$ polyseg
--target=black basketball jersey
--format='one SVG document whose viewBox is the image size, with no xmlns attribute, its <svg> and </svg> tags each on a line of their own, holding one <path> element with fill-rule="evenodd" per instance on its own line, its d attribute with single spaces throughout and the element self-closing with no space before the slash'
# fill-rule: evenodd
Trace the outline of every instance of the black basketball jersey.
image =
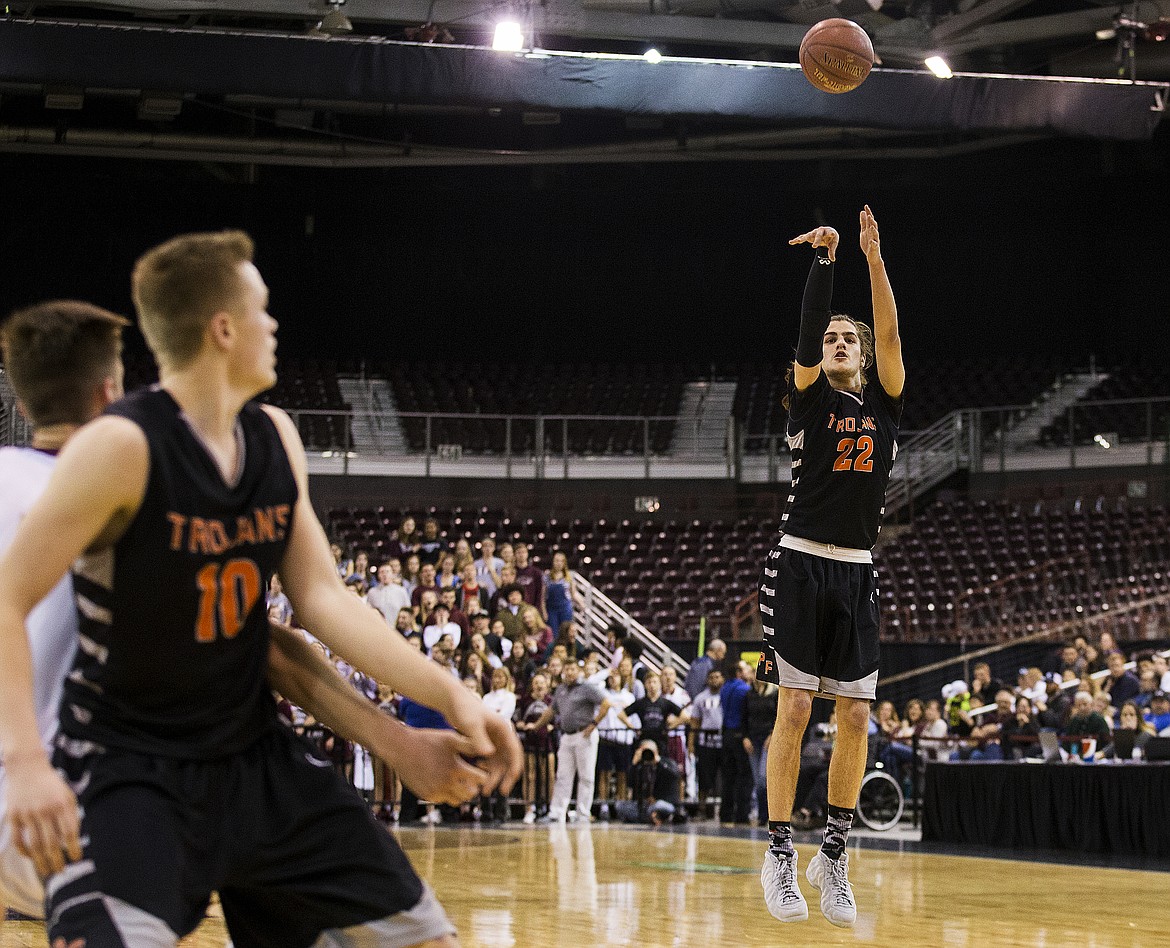
<svg viewBox="0 0 1170 948">
<path fill-rule="evenodd" d="M 259 738 L 277 719 L 266 676 L 269 635 L 265 597 L 268 581 L 282 560 L 298 488 L 276 426 L 257 403 L 248 403 L 240 414 L 237 432 L 243 451 L 243 469 L 237 485 L 230 486 L 168 392 L 154 388 L 132 394 L 107 410 L 136 423 L 148 437 L 150 470 L 143 503 L 122 537 L 111 549 L 78 560 L 73 577 L 81 630 L 75 667 L 66 682 L 61 711 L 61 730 L 69 737 L 154 755 L 205 760 L 237 752 Z"/>
<path fill-rule="evenodd" d="M 876 542 L 884 509 L 884 497 L 897 449 L 897 435 L 903 399 L 892 399 L 876 381 L 864 387 L 861 394 L 834 390 L 822 370 L 811 387 L 800 393 L 791 385 L 787 437 L 792 459 L 791 488 L 780 531 L 802 539 L 856 549 L 870 550 Z"/>
</svg>

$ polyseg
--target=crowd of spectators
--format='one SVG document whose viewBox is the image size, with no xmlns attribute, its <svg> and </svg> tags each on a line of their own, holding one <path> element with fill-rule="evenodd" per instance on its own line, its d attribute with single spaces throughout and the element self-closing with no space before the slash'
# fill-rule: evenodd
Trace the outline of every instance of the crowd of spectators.
<svg viewBox="0 0 1170 948">
<path fill-rule="evenodd" d="M 441 538 L 436 521 L 405 517 L 381 562 L 372 562 L 366 551 L 332 550 L 338 574 L 348 587 L 400 634 L 480 696 L 492 710 L 512 720 L 525 750 L 526 764 L 516 807 L 498 795 L 457 810 L 434 807 L 414 797 L 383 765 L 286 704 L 282 707 L 292 723 L 314 739 L 384 818 L 429 823 L 453 820 L 589 821 L 598 818 L 654 823 L 687 819 L 686 799 L 696 802 L 699 815 L 741 825 L 766 817 L 766 748 L 776 710 L 777 688 L 756 680 L 753 665 L 729 660 L 725 643 L 713 640 L 682 682 L 673 666 L 654 670 L 642 661 L 642 644 L 614 626 L 604 653 L 578 642 L 572 574 L 565 553 L 555 550 L 545 571 L 531 563 L 526 543 L 497 543 L 486 535 L 473 547 L 464 537 L 450 546 Z M 341 662 L 338 670 L 389 713 L 416 727 L 447 727 L 437 713 L 386 691 Z M 291 606 L 275 576 L 268 597 L 270 617 L 297 625 Z"/>
</svg>

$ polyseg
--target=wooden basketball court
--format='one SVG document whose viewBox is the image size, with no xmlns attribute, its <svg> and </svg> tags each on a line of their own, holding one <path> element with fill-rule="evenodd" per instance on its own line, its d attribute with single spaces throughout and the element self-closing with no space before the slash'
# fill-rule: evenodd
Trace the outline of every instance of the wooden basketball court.
<svg viewBox="0 0 1170 948">
<path fill-rule="evenodd" d="M 763 904 L 758 876 L 764 843 L 758 840 L 601 825 L 591 827 L 405 830 L 398 835 L 420 873 L 431 882 L 459 929 L 462 945 L 480 948 L 548 948 L 552 946 L 739 946 L 864 944 L 894 948 L 921 946 L 1036 946 L 1040 948 L 1086 945 L 1102 948 L 1166 945 L 1170 936 L 1166 874 L 1159 872 L 850 848 L 851 872 L 859 907 L 858 924 L 853 931 L 835 929 L 823 919 L 802 871 L 814 848 L 801 845 L 802 889 L 810 902 L 810 920 L 790 926 L 773 921 Z M 46 945 L 42 926 L 9 921 L 0 935 L 2 948 Z M 182 945 L 186 948 L 222 948 L 227 936 L 221 919 L 212 917 Z"/>
</svg>

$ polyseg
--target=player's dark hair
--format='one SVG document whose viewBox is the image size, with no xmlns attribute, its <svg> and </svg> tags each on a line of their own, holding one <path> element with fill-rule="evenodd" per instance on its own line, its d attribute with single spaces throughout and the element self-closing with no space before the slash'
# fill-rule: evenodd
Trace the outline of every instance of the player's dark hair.
<svg viewBox="0 0 1170 948">
<path fill-rule="evenodd" d="M 59 424 L 83 424 L 90 420 L 94 392 L 105 380 L 118 376 L 122 328 L 131 324 L 123 317 L 88 303 L 74 300 L 56 300 L 42 303 L 13 312 L 0 328 L 0 347 L 12 386 L 30 422 L 37 427 Z"/>
<path fill-rule="evenodd" d="M 830 315 L 829 322 L 838 321 L 846 321 L 852 323 L 856 330 L 861 350 L 861 360 L 860 375 L 862 386 L 869 384 L 866 369 L 874 365 L 876 352 L 873 331 L 868 325 L 846 314 L 839 313 Z M 789 361 L 784 378 L 786 393 L 790 386 L 794 370 L 794 361 Z M 782 400 L 782 404 L 786 411 L 790 409 L 790 395 L 785 394 Z"/>
</svg>

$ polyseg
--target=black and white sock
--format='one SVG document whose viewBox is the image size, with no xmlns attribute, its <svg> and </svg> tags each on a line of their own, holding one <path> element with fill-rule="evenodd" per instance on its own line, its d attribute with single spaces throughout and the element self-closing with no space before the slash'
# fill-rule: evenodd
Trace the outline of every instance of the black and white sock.
<svg viewBox="0 0 1170 948">
<path fill-rule="evenodd" d="M 828 813 L 821 850 L 827 857 L 836 860 L 843 854 L 853 821 L 854 809 L 846 809 L 829 804 Z"/>
<path fill-rule="evenodd" d="M 779 858 L 789 859 L 795 855 L 792 839 L 792 829 L 790 821 L 769 821 L 768 825 L 769 831 L 769 851 Z"/>
</svg>

